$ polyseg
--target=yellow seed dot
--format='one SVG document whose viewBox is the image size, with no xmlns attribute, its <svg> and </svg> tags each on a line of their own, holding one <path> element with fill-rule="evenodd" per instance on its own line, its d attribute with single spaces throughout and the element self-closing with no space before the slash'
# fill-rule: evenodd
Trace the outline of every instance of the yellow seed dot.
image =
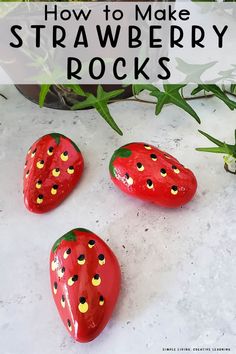
<svg viewBox="0 0 236 354">
<path fill-rule="evenodd" d="M 69 330 L 72 331 L 72 328 L 70 320 L 68 320 L 67 323 Z"/>
<path fill-rule="evenodd" d="M 78 261 L 79 266 L 80 265 L 84 265 L 85 264 L 85 260 L 81 261 Z"/>
<path fill-rule="evenodd" d="M 64 152 L 60 155 L 61 160 L 65 162 L 66 160 L 67 162 L 69 157 L 68 156 L 68 152 L 66 151 Z"/>
<path fill-rule="evenodd" d="M 100 264 L 101 266 L 105 264 L 105 258 L 103 254 L 100 254 L 98 257 L 99 266 Z"/>
<path fill-rule="evenodd" d="M 88 243 L 88 247 L 91 248 L 93 248 L 95 244 L 95 241 L 94 240 L 90 240 Z"/>
<path fill-rule="evenodd" d="M 36 165 L 38 167 L 36 168 L 42 169 L 44 166 L 44 161 L 42 160 L 40 161 L 38 161 Z"/>
<path fill-rule="evenodd" d="M 78 308 L 81 313 L 86 313 L 88 310 L 88 302 L 87 304 L 86 299 L 84 303 L 84 301 L 80 302 Z"/>
<path fill-rule="evenodd" d="M 178 187 L 176 186 L 172 186 L 171 190 L 171 194 L 174 195 L 176 195 L 178 192 Z"/>
<path fill-rule="evenodd" d="M 56 168 L 52 170 L 52 174 L 54 177 L 58 177 L 60 174 L 60 169 L 58 168 Z"/>
<path fill-rule="evenodd" d="M 140 172 L 144 171 L 144 165 L 143 167 L 142 163 L 138 162 L 136 166 L 137 166 L 138 171 L 142 171 Z"/>
<path fill-rule="evenodd" d="M 64 266 L 63 268 L 60 268 L 57 272 L 58 277 L 61 278 L 63 277 L 65 270 Z"/>
<path fill-rule="evenodd" d="M 67 170 L 68 175 L 69 174 L 73 174 L 74 173 L 74 169 L 71 165 Z"/>
<path fill-rule="evenodd" d="M 151 147 L 148 145 L 144 145 L 145 149 L 150 150 L 151 150 Z"/>
<path fill-rule="evenodd" d="M 149 178 L 147 181 L 147 187 L 148 189 L 152 189 L 153 188 L 153 184 L 151 180 Z"/>
<path fill-rule="evenodd" d="M 56 185 L 51 188 L 51 193 L 52 195 L 56 195 L 57 194 L 58 186 L 56 186 Z"/>
<path fill-rule="evenodd" d="M 65 307 L 65 299 L 63 295 L 61 299 L 61 304 L 64 309 Z"/>
<path fill-rule="evenodd" d="M 174 173 L 179 174 L 180 172 L 180 171 L 176 166 L 172 166 L 172 168 L 174 172 Z"/>
<path fill-rule="evenodd" d="M 72 277 L 68 279 L 68 285 L 71 286 L 75 283 L 74 282 L 72 279 Z"/>
<path fill-rule="evenodd" d="M 53 149 L 54 151 L 53 147 L 49 147 L 48 151 L 47 149 L 47 154 L 50 156 L 54 155 L 53 154 Z"/>
<path fill-rule="evenodd" d="M 157 161 L 157 157 L 156 154 L 151 154 L 150 156 L 153 161 Z"/>
<path fill-rule="evenodd" d="M 28 178 L 30 171 L 28 170 L 25 176 L 27 178 Z"/>
<path fill-rule="evenodd" d="M 71 249 L 69 248 L 64 252 L 63 257 L 65 259 L 69 258 L 68 257 L 71 253 Z"/>
<path fill-rule="evenodd" d="M 57 287 L 54 286 L 53 289 L 54 294 L 56 295 L 57 293 Z"/>
<path fill-rule="evenodd" d="M 99 275 L 97 273 L 92 279 L 92 285 L 95 286 L 99 286 L 101 283 L 101 279 Z"/>
<path fill-rule="evenodd" d="M 29 149 L 27 153 L 29 155 L 31 153 L 31 149 Z"/>
<path fill-rule="evenodd" d="M 166 170 L 162 168 L 160 171 L 162 177 L 166 177 L 167 175 Z"/>
<path fill-rule="evenodd" d="M 36 149 L 34 149 L 34 150 L 31 154 L 31 158 L 33 158 L 34 157 L 36 153 Z"/>
<path fill-rule="evenodd" d="M 57 267 L 57 263 L 54 259 L 51 263 L 51 267 L 52 271 L 55 271 Z"/>
<path fill-rule="evenodd" d="M 104 304 L 104 300 L 103 296 L 100 296 L 99 303 L 100 306 L 103 306 Z"/>
<path fill-rule="evenodd" d="M 126 173 L 125 175 L 126 181 L 129 186 L 133 185 L 133 178 L 128 175 L 130 174 Z"/>
<path fill-rule="evenodd" d="M 78 279 L 78 275 L 75 275 L 69 278 L 67 283 L 68 283 L 69 286 L 72 286 Z"/>
<path fill-rule="evenodd" d="M 43 200 L 43 196 L 41 195 L 39 195 L 37 199 L 37 204 L 42 204 Z"/>
<path fill-rule="evenodd" d="M 80 255 L 77 259 L 77 263 L 80 265 L 84 265 L 85 263 L 85 259 L 84 255 Z"/>
<path fill-rule="evenodd" d="M 40 189 L 42 186 L 42 182 L 40 181 L 38 181 L 35 186 L 36 186 L 37 189 Z"/>
<path fill-rule="evenodd" d="M 132 185 L 133 185 L 133 180 L 130 176 L 128 180 L 127 178 L 127 182 L 129 186 Z"/>
</svg>

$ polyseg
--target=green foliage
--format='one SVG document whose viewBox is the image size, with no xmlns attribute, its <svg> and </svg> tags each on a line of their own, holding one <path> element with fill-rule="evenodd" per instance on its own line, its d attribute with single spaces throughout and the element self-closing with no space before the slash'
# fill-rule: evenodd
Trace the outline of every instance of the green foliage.
<svg viewBox="0 0 236 354">
<path fill-rule="evenodd" d="M 97 90 L 97 95 L 95 96 L 94 94 L 90 93 L 85 93 L 85 100 L 84 100 L 73 105 L 72 110 L 82 109 L 94 107 L 104 120 L 112 127 L 110 128 L 114 129 L 119 135 L 124 135 L 120 129 L 117 125 L 110 113 L 108 106 L 108 102 L 121 95 L 124 91 L 124 89 L 121 89 L 108 92 L 104 91 L 101 85 L 98 85 Z"/>
<path fill-rule="evenodd" d="M 83 90 L 80 85 L 66 85 L 64 86 L 68 88 L 72 91 L 79 96 L 85 97 L 86 95 L 84 91 Z"/>
<path fill-rule="evenodd" d="M 197 148 L 195 149 L 198 151 L 208 152 L 213 153 L 218 153 L 223 154 L 236 158 L 236 129 L 235 132 L 235 143 L 234 145 L 225 143 L 225 142 L 219 140 L 200 130 L 199 131 L 200 133 L 217 146 L 215 147 Z"/>
<path fill-rule="evenodd" d="M 195 119 L 199 123 L 201 123 L 200 118 L 187 101 L 188 99 L 183 97 L 183 89 L 188 85 L 184 84 L 165 84 L 162 86 L 157 87 L 151 84 L 134 84 L 132 87 L 134 97 L 132 100 L 143 102 L 151 103 L 155 104 L 155 114 L 158 115 L 162 112 L 164 105 L 173 104 L 183 110 Z M 65 90 L 64 94 L 68 95 L 72 92 L 81 99 L 70 108 L 73 110 L 77 110 L 89 108 L 95 108 L 99 114 L 118 134 L 123 135 L 123 134 L 113 118 L 107 104 L 121 100 L 120 96 L 124 91 L 124 89 L 120 89 L 108 92 L 105 91 L 101 85 L 98 85 L 96 95 L 89 92 L 85 92 L 83 88 L 79 85 L 65 85 L 61 87 Z M 210 93 L 222 101 L 232 110 L 236 109 L 236 102 L 230 99 L 224 91 L 218 86 L 214 84 L 199 84 L 192 92 L 192 97 L 202 91 Z M 41 85 L 39 100 L 40 107 L 44 106 L 45 99 L 52 85 Z M 141 100 L 136 96 L 146 89 L 150 96 L 155 98 L 156 102 Z M 230 91 L 232 94 L 236 94 L 236 84 L 231 84 Z"/>
<path fill-rule="evenodd" d="M 202 90 L 208 92 L 212 93 L 213 95 L 221 100 L 232 110 L 234 110 L 236 107 L 236 102 L 230 99 L 229 98 L 221 89 L 220 87 L 214 84 L 199 84 L 197 88 L 192 91 L 192 95 L 194 95 L 202 91 Z"/>
<path fill-rule="evenodd" d="M 150 95 L 156 98 L 157 100 L 155 112 L 156 116 L 160 114 L 164 106 L 164 105 L 172 103 L 185 111 L 189 114 L 199 123 L 200 123 L 200 119 L 197 114 L 187 102 L 185 98 L 182 97 L 181 90 L 187 85 L 183 84 L 178 84 L 180 85 L 174 84 L 170 85 L 168 84 L 164 84 L 163 87 L 164 90 L 162 91 L 158 88 L 152 85 L 133 85 L 134 87 L 133 92 L 138 93 L 139 93 L 143 90 L 145 90 L 149 91 Z"/>
<path fill-rule="evenodd" d="M 236 84 L 231 84 L 230 88 L 230 92 L 233 94 L 236 94 Z"/>
<path fill-rule="evenodd" d="M 43 105 L 44 107 L 45 99 L 50 89 L 51 85 L 52 84 L 44 84 L 42 85 L 41 86 L 39 96 L 39 105 L 42 109 Z"/>
</svg>

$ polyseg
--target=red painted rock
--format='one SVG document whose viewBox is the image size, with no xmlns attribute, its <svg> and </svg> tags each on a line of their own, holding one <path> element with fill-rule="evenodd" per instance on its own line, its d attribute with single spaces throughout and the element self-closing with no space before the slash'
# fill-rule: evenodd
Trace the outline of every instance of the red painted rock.
<svg viewBox="0 0 236 354">
<path fill-rule="evenodd" d="M 27 208 L 32 212 L 39 213 L 43 213 L 51 210 L 58 206 L 71 192 L 78 182 L 83 171 L 84 163 L 82 155 L 76 144 L 71 140 L 63 135 L 57 133 L 53 133 L 44 136 L 37 140 L 28 151 L 26 158 L 24 173 L 24 201 Z"/>
<path fill-rule="evenodd" d="M 55 303 L 61 318 L 65 326 L 71 335 L 76 341 L 83 342 L 87 342 L 92 340 L 97 337 L 109 321 L 118 298 L 120 287 L 120 268 L 117 259 L 109 247 L 100 238 L 90 231 L 85 229 L 78 228 L 69 232 L 57 240 L 52 248 L 50 258 L 50 272 L 51 286 Z"/>
<path fill-rule="evenodd" d="M 176 158 L 160 150 L 154 146 L 143 143 L 131 143 L 122 147 L 115 151 L 111 159 L 109 168 L 112 180 L 116 186 L 129 195 L 170 208 L 182 206 L 192 199 L 197 189 L 197 182 L 193 173 L 182 165 Z"/>
</svg>

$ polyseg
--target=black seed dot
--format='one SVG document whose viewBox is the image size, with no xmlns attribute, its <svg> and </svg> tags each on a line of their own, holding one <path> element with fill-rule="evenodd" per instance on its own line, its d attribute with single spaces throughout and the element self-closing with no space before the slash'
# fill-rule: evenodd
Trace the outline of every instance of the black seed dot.
<svg viewBox="0 0 236 354">
<path fill-rule="evenodd" d="M 64 156 L 68 156 L 68 152 L 66 150 L 63 154 Z"/>
<path fill-rule="evenodd" d="M 25 163 L 25 166 L 27 166 L 28 162 L 27 160 Z"/>
<path fill-rule="evenodd" d="M 172 169 L 176 170 L 174 169 L 176 169 L 178 168 L 174 165 L 173 164 Z"/>
<path fill-rule="evenodd" d="M 54 282 L 54 289 L 57 289 L 58 285 L 57 282 Z"/>
<path fill-rule="evenodd" d="M 43 199 L 43 195 L 41 194 L 39 195 L 38 196 L 39 199 Z"/>
<path fill-rule="evenodd" d="M 71 327 L 71 323 L 69 319 L 67 321 L 68 327 Z"/>
<path fill-rule="evenodd" d="M 44 164 L 44 160 L 42 160 L 41 159 L 40 164 Z"/>
<path fill-rule="evenodd" d="M 161 174 L 166 174 L 166 170 L 163 168 L 160 170 Z"/>
<path fill-rule="evenodd" d="M 99 301 L 104 301 L 104 297 L 102 295 L 99 297 Z"/>
<path fill-rule="evenodd" d="M 178 189 L 178 187 L 174 185 L 174 187 L 173 185 L 171 189 L 174 191 L 177 191 Z"/>
<path fill-rule="evenodd" d="M 85 257 L 82 253 L 78 258 L 79 261 L 83 261 L 85 258 Z"/>
<path fill-rule="evenodd" d="M 38 184 L 42 184 L 42 181 L 40 180 L 37 181 Z"/>
<path fill-rule="evenodd" d="M 80 301 L 81 304 L 84 304 L 86 301 L 85 297 L 80 297 L 79 301 Z"/>
<path fill-rule="evenodd" d="M 127 172 L 125 175 L 126 179 L 129 179 L 129 174 Z"/>
<path fill-rule="evenodd" d="M 37 150 L 37 149 L 36 147 L 32 153 L 33 154 L 35 154 Z"/>
<path fill-rule="evenodd" d="M 145 144 L 144 143 L 144 147 L 149 147 L 149 145 Z"/>
<path fill-rule="evenodd" d="M 48 150 L 50 153 L 53 152 L 54 149 L 51 145 L 51 148 L 50 146 Z"/>
<path fill-rule="evenodd" d="M 95 274 L 94 277 L 95 280 L 98 280 L 99 278 L 99 274 Z"/>
<path fill-rule="evenodd" d="M 61 170 L 58 168 L 56 168 L 55 171 L 58 172 Z"/>
<path fill-rule="evenodd" d="M 65 271 L 65 267 L 62 267 L 61 272 L 64 273 Z"/>
<path fill-rule="evenodd" d="M 152 185 L 153 184 L 151 179 L 148 179 L 147 181 L 147 185 L 151 187 Z"/>
<path fill-rule="evenodd" d="M 30 171 L 28 170 L 26 174 L 28 175 Z"/>
<path fill-rule="evenodd" d="M 58 189 L 58 185 L 53 185 L 53 189 L 57 190 Z"/>
<path fill-rule="evenodd" d="M 68 255 L 71 254 L 71 249 L 69 247 L 66 252 Z"/>
<path fill-rule="evenodd" d="M 99 254 L 98 259 L 101 261 L 103 261 L 105 257 L 104 256 L 103 254 Z"/>
<path fill-rule="evenodd" d="M 157 159 L 157 156 L 155 154 L 151 154 L 150 157 L 153 159 Z"/>
<path fill-rule="evenodd" d="M 74 170 L 74 168 L 75 167 L 71 166 L 70 165 L 69 170 Z"/>
<path fill-rule="evenodd" d="M 73 280 L 74 282 L 78 280 L 78 275 L 74 275 L 72 278 L 72 282 Z"/>
<path fill-rule="evenodd" d="M 62 302 L 66 301 L 65 300 L 65 296 L 63 294 L 61 298 Z"/>
<path fill-rule="evenodd" d="M 92 246 L 93 245 L 95 244 L 95 241 L 93 240 L 91 240 L 87 243 Z"/>
<path fill-rule="evenodd" d="M 138 168 L 141 168 L 142 167 L 142 163 L 138 162 L 137 165 Z"/>
</svg>

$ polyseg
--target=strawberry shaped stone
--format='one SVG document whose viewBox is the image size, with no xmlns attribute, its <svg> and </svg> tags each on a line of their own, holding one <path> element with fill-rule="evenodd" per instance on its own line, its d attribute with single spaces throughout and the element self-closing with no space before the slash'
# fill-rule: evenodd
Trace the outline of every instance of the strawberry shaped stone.
<svg viewBox="0 0 236 354">
<path fill-rule="evenodd" d="M 78 147 L 73 141 L 61 134 L 53 133 L 44 136 L 37 140 L 28 151 L 26 158 L 24 173 L 24 201 L 26 206 L 31 212 L 40 213 L 46 212 L 58 206 L 72 191 L 78 182 L 83 171 L 84 163 L 82 155 Z"/>
<path fill-rule="evenodd" d="M 81 342 L 87 342 L 92 340 L 100 334 L 108 322 L 111 316 L 117 300 L 120 288 L 120 268 L 117 259 L 109 247 L 100 238 L 90 231 L 86 229 L 77 228 L 69 232 L 57 240 L 52 248 L 50 256 L 50 275 L 53 297 L 62 320 L 66 328 L 75 340 Z"/>
<path fill-rule="evenodd" d="M 182 165 L 179 161 L 172 156 L 160 150 L 154 146 L 143 143 L 134 142 L 126 145 L 115 151 L 111 159 L 109 168 L 112 181 L 123 191 L 132 196 L 166 207 L 178 207 L 184 205 L 192 199 L 197 189 L 197 182 L 193 173 Z"/>
</svg>

